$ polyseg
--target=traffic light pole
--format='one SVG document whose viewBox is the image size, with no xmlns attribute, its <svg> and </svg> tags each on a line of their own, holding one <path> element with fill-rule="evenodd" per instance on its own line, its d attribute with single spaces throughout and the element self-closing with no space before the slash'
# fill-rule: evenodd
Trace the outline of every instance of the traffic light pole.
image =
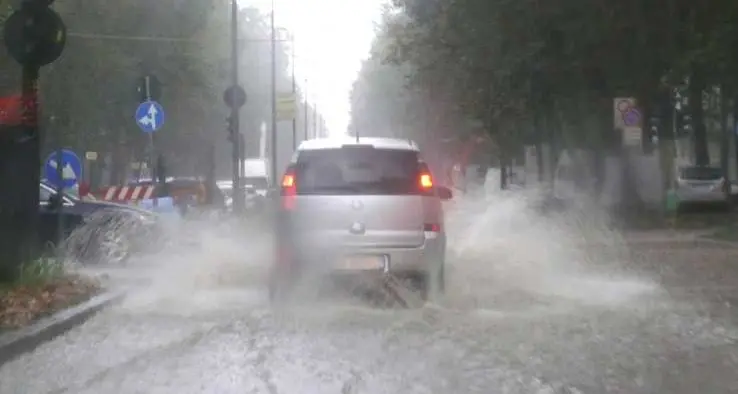
<svg viewBox="0 0 738 394">
<path fill-rule="evenodd" d="M 241 183 L 241 169 L 240 118 L 239 114 L 241 106 L 234 102 L 232 93 L 229 106 L 231 111 L 230 118 L 229 131 L 231 135 L 232 149 L 232 207 L 234 213 L 242 213 L 245 205 L 245 200 Z M 238 86 L 239 82 L 239 75 L 238 71 L 239 63 L 238 38 L 238 5 L 237 0 L 232 0 L 231 43 L 231 54 L 232 68 L 231 72 L 232 82 L 232 87 Z"/>
<path fill-rule="evenodd" d="M 13 170 L 0 171 L 0 183 L 11 186 L 0 189 L 0 282 L 11 281 L 16 278 L 23 263 L 30 262 L 40 254 L 37 232 L 39 209 L 39 189 L 40 176 L 39 165 L 41 161 L 38 98 L 38 85 L 40 68 L 53 62 L 61 55 L 66 42 L 66 28 L 58 14 L 49 8 L 51 0 L 23 0 L 20 9 L 11 14 L 3 23 L 3 41 L 10 56 L 22 66 L 21 91 L 22 111 L 21 124 L 0 126 L 5 129 L 0 132 L 0 168 Z"/>
<path fill-rule="evenodd" d="M 2 250 L 0 280 L 13 277 L 20 265 L 35 258 L 39 251 L 34 250 L 38 243 L 37 235 L 38 219 L 40 172 L 37 165 L 41 162 L 38 99 L 38 84 L 40 67 L 33 65 L 23 65 L 22 70 L 22 123 L 20 127 L 22 134 L 8 145 L 6 158 L 9 162 L 5 168 L 12 168 L 15 175 L 11 183 L 13 187 L 3 188 L 2 208 L 3 234 L 0 238 L 7 244 L 0 246 Z M 56 208 L 49 205 L 49 209 Z"/>
</svg>

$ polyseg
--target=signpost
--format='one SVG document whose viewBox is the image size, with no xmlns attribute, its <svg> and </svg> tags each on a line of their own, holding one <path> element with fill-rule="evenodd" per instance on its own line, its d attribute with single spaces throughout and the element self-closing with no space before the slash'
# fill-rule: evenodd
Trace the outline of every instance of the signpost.
<svg viewBox="0 0 738 394">
<path fill-rule="evenodd" d="M 68 149 L 61 149 L 60 151 L 50 154 L 45 161 L 44 170 L 44 175 L 48 182 L 56 188 L 67 189 L 72 188 L 77 185 L 82 177 L 82 162 L 78 156 L 72 151 Z M 61 155 L 61 162 L 58 160 Z"/>
<path fill-rule="evenodd" d="M 277 116 L 278 120 L 282 121 L 291 120 L 295 119 L 296 113 L 296 104 L 295 95 L 291 93 L 280 95 L 277 100 Z"/>
<path fill-rule="evenodd" d="M 154 139 L 154 133 L 162 128 L 165 122 L 165 112 L 162 106 L 158 102 L 153 100 L 154 94 L 159 95 L 159 82 L 155 77 L 147 75 L 142 78 L 142 83 L 139 89 L 143 94 L 144 101 L 140 103 L 135 112 L 135 118 L 136 123 L 143 132 L 149 136 L 149 155 L 150 167 L 155 171 L 152 171 L 152 183 L 158 182 L 153 176 L 157 173 L 157 163 Z M 158 206 L 158 193 L 154 193 L 154 206 Z M 163 182 L 166 180 L 159 180 Z"/>
<path fill-rule="evenodd" d="M 241 86 L 237 84 L 237 74 L 234 83 L 225 90 L 223 98 L 226 105 L 230 108 L 231 112 L 228 118 L 228 129 L 229 139 L 232 144 L 232 199 L 233 203 L 232 208 L 235 213 L 242 213 L 245 202 L 245 198 L 242 191 L 241 180 L 241 159 L 244 148 L 243 137 L 240 132 L 240 109 L 246 104 L 247 98 L 246 92 Z"/>
<path fill-rule="evenodd" d="M 228 118 L 228 129 L 230 140 L 232 144 L 232 200 L 233 202 L 232 209 L 234 213 L 242 213 L 245 203 L 245 199 L 241 183 L 241 158 L 242 154 L 240 128 L 240 109 L 245 105 L 247 98 L 244 90 L 239 83 L 239 56 L 240 50 L 238 41 L 239 31 L 238 22 L 239 8 L 237 0 L 231 0 L 231 32 L 230 36 L 231 46 L 231 84 L 224 92 L 224 101 L 230 110 L 230 115 Z M 208 187 L 213 187 L 214 180 L 208 180 Z"/>
<path fill-rule="evenodd" d="M 613 104 L 613 124 L 614 128 L 622 133 L 623 137 L 623 144 L 627 146 L 640 146 L 642 143 L 642 116 L 640 111 L 637 107 L 636 99 L 631 97 L 624 98 L 615 98 Z"/>
<path fill-rule="evenodd" d="M 165 121 L 165 114 L 162 106 L 158 103 L 154 101 L 147 101 L 140 104 L 137 109 L 135 115 L 136 122 L 143 132 L 150 135 L 159 130 L 160 130 Z"/>
<path fill-rule="evenodd" d="M 64 191 L 80 184 L 82 177 L 82 163 L 78 156 L 72 151 L 60 148 L 50 155 L 45 162 L 44 170 L 46 179 L 56 190 L 55 198 L 49 202 L 49 209 L 55 210 L 59 213 L 57 217 L 57 225 L 56 240 L 58 246 L 64 240 L 64 217 L 66 216 L 61 213 L 64 208 L 63 199 Z M 57 258 L 62 259 L 61 249 Z"/>
</svg>

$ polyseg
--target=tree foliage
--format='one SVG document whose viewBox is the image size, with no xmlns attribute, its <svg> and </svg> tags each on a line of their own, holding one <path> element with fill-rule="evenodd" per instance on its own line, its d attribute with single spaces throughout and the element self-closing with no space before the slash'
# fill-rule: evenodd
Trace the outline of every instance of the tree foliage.
<svg viewBox="0 0 738 394">
<path fill-rule="evenodd" d="M 189 174 L 202 172 L 211 146 L 216 150 L 216 165 L 219 176 L 230 176 L 230 146 L 226 130 L 227 109 L 222 99 L 222 91 L 231 84 L 230 2 L 213 0 L 101 1 L 68 0 L 55 2 L 54 7 L 66 23 L 69 33 L 64 53 L 58 61 L 43 69 L 41 82 L 44 150 L 49 151 L 62 144 L 79 152 L 94 151 L 111 154 L 121 178 L 130 162 L 145 159 L 147 140 L 134 123 L 133 112 L 138 104 L 137 81 L 145 73 L 155 74 L 164 85 L 161 101 L 167 112 L 167 124 L 156 135 L 157 149 L 165 155 L 171 170 Z M 271 53 L 269 19 L 255 8 L 242 8 L 239 17 L 240 81 L 250 99 L 241 111 L 241 132 L 245 135 L 246 155 L 258 155 L 259 131 L 263 121 L 269 124 L 271 109 Z M 0 59 L 0 95 L 16 94 L 19 88 L 19 67 L 4 55 Z M 280 88 L 291 85 L 288 44 L 281 41 L 277 43 L 277 83 Z M 3 15 L 7 0 L 0 0 L 0 19 Z"/>
<path fill-rule="evenodd" d="M 416 82 L 418 64 L 408 60 L 399 60 L 393 64 L 386 60 L 393 57 L 396 44 L 393 30 L 401 20 L 407 20 L 406 16 L 387 9 L 382 23 L 377 26 L 377 35 L 373 43 L 370 55 L 363 63 L 361 71 L 352 88 L 350 97 L 352 114 L 350 129 L 351 134 L 393 137 L 410 137 L 426 145 L 432 145 L 433 140 L 444 139 L 450 135 L 468 129 L 463 123 L 458 106 L 451 104 L 445 91 L 432 84 L 423 85 Z"/>
<path fill-rule="evenodd" d="M 639 100 L 647 121 L 661 108 L 670 106 L 671 91 L 689 79 L 698 92 L 712 85 L 736 86 L 738 30 L 738 3 L 728 0 L 697 2 L 685 0 L 626 0 L 618 2 L 599 0 L 564 0 L 560 1 L 526 0 L 394 0 L 392 18 L 385 18 L 386 32 L 381 42 L 385 67 L 412 68 L 406 91 L 429 90 L 448 96 L 448 102 L 460 108 L 464 116 L 482 122 L 490 136 L 503 143 L 518 144 L 524 141 L 557 139 L 559 143 L 590 147 L 614 145 L 617 137 L 612 130 L 612 101 L 613 97 L 632 96 Z M 380 77 L 373 66 L 366 66 L 360 78 L 363 85 L 387 83 L 395 78 L 388 70 Z M 354 101 L 383 100 L 386 96 L 375 98 L 365 89 L 361 91 L 357 85 Z M 378 112 L 363 117 L 381 116 Z"/>
</svg>

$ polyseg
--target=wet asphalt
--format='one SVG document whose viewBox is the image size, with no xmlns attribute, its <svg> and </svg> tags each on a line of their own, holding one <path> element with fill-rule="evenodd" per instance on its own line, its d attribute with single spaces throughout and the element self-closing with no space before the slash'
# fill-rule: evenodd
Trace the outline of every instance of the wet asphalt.
<svg viewBox="0 0 738 394">
<path fill-rule="evenodd" d="M 0 367 L 0 394 L 70 393 L 284 393 L 289 394 L 378 393 L 738 393 L 738 249 L 705 242 L 676 242 L 626 243 L 605 235 L 607 242 L 576 245 L 545 228 L 533 231 L 498 218 L 489 220 L 499 229 L 480 232 L 468 221 L 460 225 L 448 260 L 448 293 L 419 308 L 381 307 L 347 294 L 318 299 L 306 299 L 277 309 L 269 305 L 265 294 L 265 243 L 232 243 L 218 236 L 204 237 L 195 245 L 127 267 L 90 269 L 86 272 L 106 273 L 112 285 L 130 287 L 130 294 L 122 304 L 109 308 L 72 331 Z"/>
</svg>

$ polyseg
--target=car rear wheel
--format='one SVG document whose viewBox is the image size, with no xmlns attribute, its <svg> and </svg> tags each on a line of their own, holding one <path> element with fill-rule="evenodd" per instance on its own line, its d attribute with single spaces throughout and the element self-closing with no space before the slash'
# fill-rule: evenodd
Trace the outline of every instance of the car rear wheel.
<svg viewBox="0 0 738 394">
<path fill-rule="evenodd" d="M 271 303 L 279 303 L 287 301 L 291 296 L 294 291 L 297 282 L 297 278 L 295 274 L 282 269 L 275 269 L 270 276 L 268 285 L 269 299 Z"/>
<path fill-rule="evenodd" d="M 442 262 L 436 270 L 418 274 L 415 280 L 415 287 L 418 291 L 420 296 L 423 301 L 431 300 L 434 296 L 441 295 L 445 292 L 445 264 Z"/>
</svg>

